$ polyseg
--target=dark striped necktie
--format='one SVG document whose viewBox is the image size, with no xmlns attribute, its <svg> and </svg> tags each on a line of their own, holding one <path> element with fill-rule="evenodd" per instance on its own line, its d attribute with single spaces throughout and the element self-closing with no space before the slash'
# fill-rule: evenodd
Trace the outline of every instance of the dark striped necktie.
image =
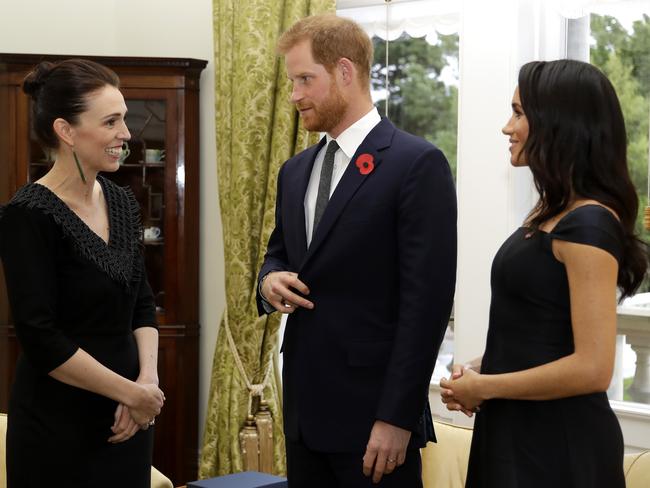
<svg viewBox="0 0 650 488">
<path fill-rule="evenodd" d="M 318 190 L 314 214 L 314 217 L 312 229 L 312 238 L 315 233 L 317 227 L 321 219 L 329 200 L 334 162 L 334 158 L 336 151 L 340 148 L 336 140 L 331 140 L 328 145 L 326 151 L 320 174 Z"/>
</svg>

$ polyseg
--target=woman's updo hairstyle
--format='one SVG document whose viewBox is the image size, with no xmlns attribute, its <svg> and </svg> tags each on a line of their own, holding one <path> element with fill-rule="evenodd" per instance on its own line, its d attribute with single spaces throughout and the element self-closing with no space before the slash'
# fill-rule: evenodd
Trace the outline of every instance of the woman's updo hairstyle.
<svg viewBox="0 0 650 488">
<path fill-rule="evenodd" d="M 95 62 L 81 59 L 70 59 L 54 63 L 45 61 L 40 63 L 25 77 L 22 87 L 24 92 L 32 98 L 32 122 L 35 133 L 41 145 L 47 148 L 56 149 L 59 145 L 59 141 L 53 129 L 53 122 L 59 117 L 74 125 L 79 122 L 79 115 L 87 109 L 87 98 L 89 94 L 108 85 L 119 88 L 119 78 L 112 70 Z"/>
</svg>

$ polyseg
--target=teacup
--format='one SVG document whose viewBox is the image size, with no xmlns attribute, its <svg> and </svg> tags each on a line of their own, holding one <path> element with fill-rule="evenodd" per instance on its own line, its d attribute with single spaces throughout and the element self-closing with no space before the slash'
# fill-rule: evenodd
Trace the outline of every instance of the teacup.
<svg viewBox="0 0 650 488">
<path fill-rule="evenodd" d="M 165 154 L 165 149 L 145 149 L 145 163 L 151 163 L 156 164 L 160 163 L 164 160 Z"/>
<path fill-rule="evenodd" d="M 159 239 L 161 235 L 161 229 L 158 227 L 153 226 L 149 227 L 144 228 L 144 240 L 147 241 L 151 241 Z"/>
</svg>

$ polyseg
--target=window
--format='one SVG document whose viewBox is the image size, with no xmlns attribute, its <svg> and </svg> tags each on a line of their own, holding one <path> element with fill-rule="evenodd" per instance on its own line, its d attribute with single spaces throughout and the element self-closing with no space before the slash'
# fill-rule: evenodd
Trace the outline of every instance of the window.
<svg viewBox="0 0 650 488">
<path fill-rule="evenodd" d="M 371 80 L 372 84 L 374 101 L 380 112 L 387 115 L 396 126 L 408 132 L 424 138 L 441 149 L 448 159 L 454 175 L 456 171 L 458 100 L 458 34 L 430 36 L 426 37 L 413 37 L 405 32 L 398 39 L 388 42 L 374 35 L 375 57 Z M 388 49 L 388 65 L 386 65 L 386 49 Z M 388 94 L 388 112 L 385 111 Z"/>
</svg>

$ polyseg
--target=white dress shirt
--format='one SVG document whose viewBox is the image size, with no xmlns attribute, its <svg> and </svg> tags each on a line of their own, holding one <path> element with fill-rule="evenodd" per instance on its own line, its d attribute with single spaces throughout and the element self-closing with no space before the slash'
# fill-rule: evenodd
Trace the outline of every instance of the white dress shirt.
<svg viewBox="0 0 650 488">
<path fill-rule="evenodd" d="M 335 154 L 330 190 L 330 199 L 353 156 L 363 141 L 369 133 L 381 120 L 378 110 L 374 108 L 345 130 L 335 139 L 339 146 Z M 315 209 L 321 170 L 327 146 L 333 138 L 326 133 L 326 142 L 317 155 L 312 170 L 304 200 L 306 236 L 308 248 L 311 242 Z"/>
</svg>

